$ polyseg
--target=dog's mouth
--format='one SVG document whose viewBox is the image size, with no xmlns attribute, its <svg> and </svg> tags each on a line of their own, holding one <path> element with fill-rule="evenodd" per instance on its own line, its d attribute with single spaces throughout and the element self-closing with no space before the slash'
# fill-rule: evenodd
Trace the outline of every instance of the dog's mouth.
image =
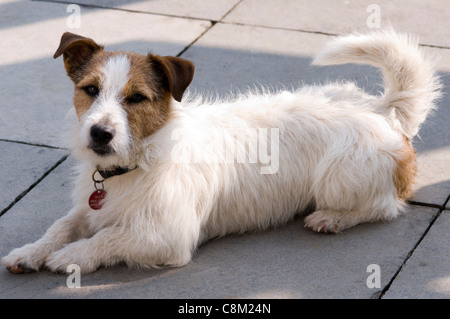
<svg viewBox="0 0 450 319">
<path fill-rule="evenodd" d="M 114 153 L 115 152 L 113 148 L 108 145 L 104 146 L 98 146 L 90 144 L 89 147 L 94 153 L 100 156 L 106 156 Z"/>
</svg>

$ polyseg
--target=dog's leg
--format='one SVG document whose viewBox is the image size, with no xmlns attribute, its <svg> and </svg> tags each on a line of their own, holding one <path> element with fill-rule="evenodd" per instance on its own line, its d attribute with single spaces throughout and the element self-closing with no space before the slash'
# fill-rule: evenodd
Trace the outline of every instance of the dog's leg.
<svg viewBox="0 0 450 319">
<path fill-rule="evenodd" d="M 357 225 L 357 224 L 371 221 L 368 215 L 361 212 L 353 211 L 322 210 L 320 210 L 313 213 L 305 218 L 305 227 L 312 229 L 313 231 L 327 233 L 337 233 Z"/>
<path fill-rule="evenodd" d="M 320 209 L 314 212 L 305 218 L 305 227 L 312 229 L 313 231 L 327 233 L 337 233 L 349 228 L 353 227 L 361 223 L 374 222 L 385 220 L 392 220 L 399 214 L 398 202 L 392 195 L 392 198 L 387 197 L 384 204 L 379 207 L 374 207 L 356 210 Z"/>
<path fill-rule="evenodd" d="M 372 154 L 366 151 L 363 145 L 352 153 L 350 149 L 345 156 L 338 157 L 331 161 L 324 161 L 318 165 L 314 176 L 315 180 L 312 187 L 316 201 L 316 211 L 305 218 L 305 226 L 317 232 L 327 232 L 337 233 L 361 223 L 374 222 L 382 220 L 391 220 L 397 216 L 403 204 L 398 197 L 394 183 L 395 162 L 392 156 L 381 152 Z"/>
<path fill-rule="evenodd" d="M 75 264 L 79 266 L 81 273 L 86 274 L 94 271 L 101 266 L 112 266 L 124 262 L 130 266 L 137 266 L 150 267 L 165 264 L 176 266 L 182 266 L 190 261 L 192 249 L 189 247 L 194 246 L 187 240 L 183 240 L 184 236 L 180 234 L 180 238 L 175 238 L 173 242 L 166 242 L 161 246 L 161 234 L 154 234 L 144 231 L 140 234 L 137 234 L 126 227 L 112 226 L 101 229 L 93 237 L 82 239 L 67 245 L 61 249 L 50 254 L 45 261 L 45 266 L 53 272 L 66 272 L 68 265 Z"/>
<path fill-rule="evenodd" d="M 93 237 L 89 238 L 81 239 L 68 245 L 57 251 L 52 252 L 45 260 L 45 266 L 53 272 L 66 272 L 68 265 L 75 264 L 79 266 L 82 273 L 84 274 L 92 272 L 102 265 L 112 265 L 121 261 L 117 258 L 126 253 L 131 253 L 130 245 L 132 239 L 128 232 L 118 227 L 111 226 L 103 229 L 97 232 Z M 123 251 L 128 248 L 128 252 Z"/>
<path fill-rule="evenodd" d="M 20 248 L 15 249 L 2 259 L 3 265 L 9 270 L 13 272 L 18 273 L 34 271 L 38 271 L 43 265 L 48 255 L 55 251 L 60 249 L 66 244 L 86 235 L 86 229 L 83 220 L 85 210 L 74 208 L 64 217 L 58 220 L 50 227 L 42 238 L 35 242 L 26 245 Z"/>
</svg>

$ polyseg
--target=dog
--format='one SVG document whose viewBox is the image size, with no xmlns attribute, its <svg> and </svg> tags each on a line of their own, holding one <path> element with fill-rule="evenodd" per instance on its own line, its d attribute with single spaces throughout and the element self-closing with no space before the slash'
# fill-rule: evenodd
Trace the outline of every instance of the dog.
<svg viewBox="0 0 450 319">
<path fill-rule="evenodd" d="M 11 272 L 18 273 L 48 269 L 55 272 L 66 272 L 69 264 L 78 264 L 82 273 L 90 273 L 99 268 L 124 263 L 131 267 L 186 266 L 199 245 L 210 239 L 232 233 L 241 233 L 283 225 L 302 212 L 310 211 L 304 226 L 316 232 L 337 233 L 361 223 L 391 220 L 397 216 L 412 193 L 416 171 L 415 154 L 411 142 L 440 95 L 440 85 L 432 60 L 423 54 L 417 41 L 408 36 L 388 30 L 338 37 L 330 41 L 313 61 L 313 65 L 330 65 L 350 63 L 367 64 L 380 68 L 384 78 L 384 91 L 378 95 L 369 95 L 352 83 L 341 83 L 302 87 L 293 91 L 262 92 L 250 91 L 222 101 L 208 101 L 192 98 L 181 104 L 182 97 L 193 79 L 195 67 L 190 61 L 176 57 L 107 51 L 92 39 L 64 32 L 54 58 L 63 56 L 65 70 L 74 84 L 74 106 L 78 120 L 74 133 L 73 154 L 79 161 L 74 193 L 74 208 L 64 217 L 56 221 L 38 241 L 14 250 L 1 261 Z"/>
</svg>

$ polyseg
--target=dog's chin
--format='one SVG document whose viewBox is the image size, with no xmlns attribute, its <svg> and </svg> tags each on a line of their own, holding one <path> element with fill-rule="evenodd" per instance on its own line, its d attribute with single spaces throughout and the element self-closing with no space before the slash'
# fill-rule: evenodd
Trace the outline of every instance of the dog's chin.
<svg viewBox="0 0 450 319">
<path fill-rule="evenodd" d="M 114 154 L 116 152 L 109 146 L 103 146 L 99 147 L 91 146 L 89 148 L 98 156 L 102 157 L 106 157 Z"/>
<path fill-rule="evenodd" d="M 71 153 L 79 162 L 87 164 L 93 167 L 97 167 L 106 170 L 115 167 L 136 167 L 138 160 L 138 158 L 132 150 L 132 146 L 131 145 L 121 148 L 117 148 L 113 145 L 109 144 L 105 146 L 96 145 L 90 141 L 86 143 L 83 143 L 82 139 L 74 139 L 71 149 Z"/>
<path fill-rule="evenodd" d="M 108 170 L 112 168 L 119 167 L 135 167 L 137 164 L 130 160 L 129 154 L 123 154 L 116 152 L 113 148 L 109 147 L 88 147 L 88 152 L 85 152 L 83 159 L 88 162 L 89 162 L 99 169 Z"/>
</svg>

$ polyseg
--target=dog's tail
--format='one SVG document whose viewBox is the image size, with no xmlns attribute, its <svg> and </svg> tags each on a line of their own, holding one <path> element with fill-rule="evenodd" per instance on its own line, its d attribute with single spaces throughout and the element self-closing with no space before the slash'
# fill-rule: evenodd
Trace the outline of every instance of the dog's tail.
<svg viewBox="0 0 450 319">
<path fill-rule="evenodd" d="M 435 74 L 434 64 L 430 58 L 425 57 L 419 47 L 417 40 L 407 36 L 398 34 L 391 30 L 386 31 L 379 31 L 365 35 L 353 35 L 340 37 L 330 42 L 320 54 L 314 59 L 313 64 L 320 65 L 327 65 L 351 63 L 366 64 L 378 67 L 382 70 L 384 81 L 384 93 L 381 99 L 382 106 L 394 115 L 400 124 L 400 129 L 405 136 L 410 139 L 416 135 L 422 122 L 426 119 L 427 114 L 434 108 L 434 102 L 440 95 L 440 83 L 438 78 Z"/>
</svg>

